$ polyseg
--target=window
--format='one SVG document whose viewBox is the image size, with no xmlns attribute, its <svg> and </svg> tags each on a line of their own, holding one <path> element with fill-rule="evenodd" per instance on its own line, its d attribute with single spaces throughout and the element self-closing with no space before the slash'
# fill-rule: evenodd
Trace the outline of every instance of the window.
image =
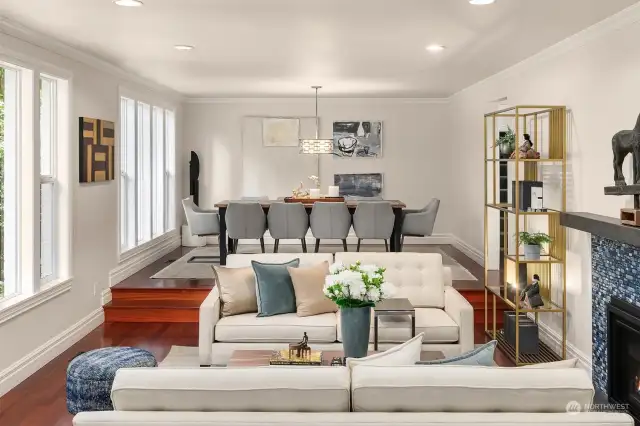
<svg viewBox="0 0 640 426">
<path fill-rule="evenodd" d="M 125 252 L 161 236 L 175 228 L 175 116 L 173 111 L 122 96 L 120 105 L 121 113 L 120 194 L 120 240 L 121 252 Z"/>
<path fill-rule="evenodd" d="M 59 240 L 57 230 L 66 225 L 61 221 L 59 179 L 56 168 L 60 134 L 68 135 L 67 111 L 61 112 L 61 101 L 66 95 L 66 81 L 33 70 L 0 62 L 0 300 L 16 296 L 27 296 L 38 292 L 43 284 L 51 283 L 69 272 L 68 264 L 61 266 L 59 258 L 64 257 L 64 262 L 69 262 L 65 253 L 61 253 L 67 246 Z M 69 209 L 65 208 L 64 215 L 69 214 Z M 63 96 L 58 90 L 63 86 Z"/>
</svg>

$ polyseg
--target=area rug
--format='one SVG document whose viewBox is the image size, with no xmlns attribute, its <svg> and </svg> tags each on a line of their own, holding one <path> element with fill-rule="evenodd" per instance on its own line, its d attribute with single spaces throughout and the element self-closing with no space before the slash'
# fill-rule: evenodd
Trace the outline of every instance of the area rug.
<svg viewBox="0 0 640 426">
<path fill-rule="evenodd" d="M 219 250 L 217 246 L 206 246 L 208 247 L 197 248 L 191 251 L 184 256 L 178 259 L 151 277 L 155 279 L 209 279 L 213 278 L 213 273 L 210 265 L 219 264 L 219 261 L 202 261 L 197 258 L 215 256 L 219 255 Z M 450 267 L 452 271 L 452 277 L 454 281 L 478 281 L 470 272 L 451 257 L 437 247 L 424 245 L 426 246 L 420 246 L 419 252 L 438 253 L 442 255 L 444 265 Z M 240 245 L 238 252 L 248 254 L 260 252 L 260 245 Z M 279 252 L 284 253 L 290 252 L 295 253 L 300 252 L 300 247 L 297 245 L 281 245 Z M 360 251 L 367 252 L 373 252 L 383 250 L 382 246 L 372 245 L 363 245 Z M 329 246 L 321 247 L 321 252 L 334 252 L 335 247 Z M 405 246 L 407 251 L 411 251 L 411 246 Z"/>
</svg>

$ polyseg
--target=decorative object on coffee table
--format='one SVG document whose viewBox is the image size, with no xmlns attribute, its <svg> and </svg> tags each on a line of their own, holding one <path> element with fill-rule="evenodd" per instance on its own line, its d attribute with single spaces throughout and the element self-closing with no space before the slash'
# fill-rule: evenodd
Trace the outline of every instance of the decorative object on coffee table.
<svg viewBox="0 0 640 426">
<path fill-rule="evenodd" d="M 345 356 L 359 358 L 367 355 L 371 320 L 371 308 L 391 294 L 391 285 L 384 281 L 384 269 L 374 265 L 363 265 L 359 262 L 356 263 L 346 266 L 341 263 L 336 263 L 330 266 L 330 274 L 326 278 L 324 290 L 325 295 L 336 303 L 340 307 L 342 339 Z"/>
<path fill-rule="evenodd" d="M 304 332 L 303 338 L 301 342 L 289 344 L 289 357 L 291 358 L 294 356 L 298 358 L 309 356 L 311 354 L 311 350 L 308 344 L 308 337 L 306 332 Z"/>
<path fill-rule="evenodd" d="M 605 195 L 633 195 L 634 199 L 634 208 L 621 208 L 620 213 L 621 223 L 627 225 L 640 227 L 640 114 L 633 130 L 624 130 L 617 133 L 613 136 L 612 142 L 612 146 L 614 161 L 614 180 L 615 186 L 605 187 Z M 633 184 L 627 185 L 622 169 L 625 158 L 630 152 L 633 157 Z"/>
<path fill-rule="evenodd" d="M 67 410 L 72 414 L 89 411 L 109 411 L 113 410 L 110 394 L 113 381 L 118 369 L 123 368 L 156 367 L 157 363 L 154 355 L 145 350 L 132 347 L 106 347 L 79 354 L 69 362 L 67 369 L 66 387 L 67 397 Z"/>
<path fill-rule="evenodd" d="M 378 350 L 378 346 L 379 336 L 378 332 L 379 324 L 379 317 L 384 316 L 411 316 L 411 338 L 415 337 L 415 309 L 408 298 L 390 298 L 392 299 L 387 299 L 381 302 L 374 307 L 374 350 Z"/>
<path fill-rule="evenodd" d="M 552 238 L 548 235 L 544 233 L 531 233 L 524 231 L 519 233 L 520 242 L 524 248 L 524 260 L 540 260 L 541 250 L 542 244 L 552 242 Z"/>
<path fill-rule="evenodd" d="M 280 365 L 303 366 L 318 366 L 323 365 L 323 353 L 320 351 L 311 351 L 309 348 L 308 352 L 301 353 L 298 355 L 294 352 L 287 350 L 273 351 L 269 359 L 269 365 Z"/>
</svg>

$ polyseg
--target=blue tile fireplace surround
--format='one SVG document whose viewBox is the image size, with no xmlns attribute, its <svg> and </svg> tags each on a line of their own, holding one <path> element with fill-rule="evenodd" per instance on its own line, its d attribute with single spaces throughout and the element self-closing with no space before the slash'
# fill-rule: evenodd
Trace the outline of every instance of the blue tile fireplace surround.
<svg viewBox="0 0 640 426">
<path fill-rule="evenodd" d="M 592 277 L 592 330 L 593 352 L 592 368 L 594 385 L 605 394 L 607 390 L 607 334 L 608 330 L 607 321 L 607 308 L 612 297 L 616 298 L 640 307 L 640 247 L 635 246 L 594 235 L 591 236 Z"/>
</svg>

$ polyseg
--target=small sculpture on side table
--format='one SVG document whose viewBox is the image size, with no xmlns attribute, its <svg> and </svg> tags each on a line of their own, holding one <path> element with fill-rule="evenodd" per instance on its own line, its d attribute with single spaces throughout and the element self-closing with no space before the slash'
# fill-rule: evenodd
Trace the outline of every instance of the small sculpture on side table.
<svg viewBox="0 0 640 426">
<path fill-rule="evenodd" d="M 309 357 L 311 354 L 311 349 L 308 345 L 308 337 L 306 332 L 304 332 L 303 338 L 301 342 L 289 344 L 289 358 L 293 358 L 294 356 L 298 358 Z"/>
<path fill-rule="evenodd" d="M 604 190 L 606 195 L 633 195 L 634 199 L 634 208 L 622 208 L 620 214 L 622 224 L 640 227 L 640 114 L 633 130 L 626 130 L 620 131 L 613 136 L 612 143 L 613 156 L 614 180 L 615 186 L 605 187 Z M 632 154 L 633 158 L 633 184 L 627 185 L 622 169 L 624 161 L 628 154 Z"/>
</svg>

